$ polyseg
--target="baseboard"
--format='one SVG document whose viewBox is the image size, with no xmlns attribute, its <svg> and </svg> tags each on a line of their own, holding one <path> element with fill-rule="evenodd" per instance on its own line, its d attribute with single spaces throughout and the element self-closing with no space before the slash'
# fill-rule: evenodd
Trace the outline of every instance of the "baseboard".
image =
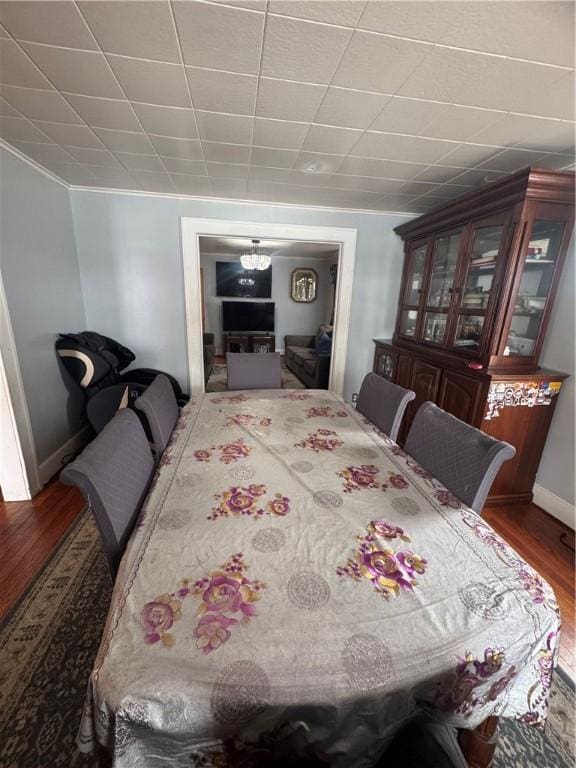
<svg viewBox="0 0 576 768">
<path fill-rule="evenodd" d="M 58 449 L 39 465 L 39 474 L 40 482 L 44 485 L 64 468 L 63 459 L 68 456 L 77 452 L 84 447 L 90 438 L 91 431 L 89 426 L 85 426 L 68 440 Z"/>
<path fill-rule="evenodd" d="M 555 517 L 568 526 L 573 529 L 575 528 L 575 518 L 576 510 L 574 506 L 542 486 L 535 484 L 533 488 L 533 503 L 545 510 L 546 512 Z"/>
</svg>

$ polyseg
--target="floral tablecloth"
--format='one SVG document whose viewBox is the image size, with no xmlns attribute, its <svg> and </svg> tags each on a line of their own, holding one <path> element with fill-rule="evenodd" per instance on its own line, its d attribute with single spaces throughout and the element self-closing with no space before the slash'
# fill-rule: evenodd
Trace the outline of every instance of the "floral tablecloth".
<svg viewBox="0 0 576 768">
<path fill-rule="evenodd" d="M 102 643 L 90 682 L 78 743 L 85 752 L 102 743 L 120 767 L 277 765 L 288 755 L 320 766 L 370 766 L 400 727 L 422 709 L 457 727 L 473 728 L 489 715 L 512 717 L 536 725 L 544 723 L 559 628 L 558 607 L 552 590 L 489 526 L 341 399 L 325 391 L 280 390 L 201 395 L 185 407 L 121 566 Z"/>
</svg>

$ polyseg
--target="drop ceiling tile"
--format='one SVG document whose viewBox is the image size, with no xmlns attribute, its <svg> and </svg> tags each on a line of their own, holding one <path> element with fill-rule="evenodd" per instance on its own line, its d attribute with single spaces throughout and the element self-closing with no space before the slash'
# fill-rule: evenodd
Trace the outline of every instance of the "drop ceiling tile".
<svg viewBox="0 0 576 768">
<path fill-rule="evenodd" d="M 130 171 L 135 170 L 165 172 L 165 168 L 160 158 L 156 155 L 134 154 L 119 152 L 115 153 L 117 159 L 121 162 L 124 167 Z"/>
<path fill-rule="evenodd" d="M 341 188 L 345 188 L 353 190 L 367 191 L 380 194 L 389 193 L 399 193 L 405 183 L 404 181 L 396 181 L 371 177 L 364 177 L 340 174 L 336 174 L 332 178 L 331 186 Z"/>
<path fill-rule="evenodd" d="M 125 188 L 135 188 L 140 189 L 139 185 L 126 170 L 117 163 L 116 167 L 108 167 L 97 165 L 86 165 L 82 167 L 88 168 L 95 178 L 100 182 L 100 186 L 108 184 L 116 186 L 122 186 Z"/>
<path fill-rule="evenodd" d="M 206 161 L 240 164 L 245 164 L 249 162 L 250 158 L 250 146 L 245 146 L 203 141 L 202 145 Z"/>
<path fill-rule="evenodd" d="M 572 155 L 547 154 L 539 157 L 536 164 L 540 168 L 545 168 L 553 170 L 574 170 L 574 165 L 575 157 L 573 152 Z"/>
<path fill-rule="evenodd" d="M 510 104 L 510 111 L 542 116 L 554 117 L 573 121 L 575 117 L 575 88 L 574 71 L 563 76 L 550 87 L 530 93 L 530 99 L 525 98 L 523 93 L 511 93 Z"/>
<path fill-rule="evenodd" d="M 320 2 L 313 0 L 270 0 L 269 7 L 269 13 L 278 14 L 337 25 L 354 27 L 359 19 L 364 7 L 364 3 L 357 0 L 324 0 Z"/>
<path fill-rule="evenodd" d="M 404 183 L 401 189 L 402 194 L 418 196 L 425 193 L 430 191 L 436 189 L 438 185 L 428 182 L 423 182 L 415 180 Z"/>
<path fill-rule="evenodd" d="M 328 84 L 331 80 L 341 57 L 350 38 L 351 30 L 282 17 L 268 16 L 261 71 L 263 76 Z"/>
<path fill-rule="evenodd" d="M 82 121 L 61 95 L 55 91 L 37 90 L 20 88 L 12 86 L 0 86 L 0 92 L 6 100 L 28 118 L 62 123 L 81 124 Z"/>
<path fill-rule="evenodd" d="M 334 174 L 328 173 L 329 174 L 314 172 L 312 173 L 299 170 L 292 170 L 288 179 L 289 183 L 299 186 L 325 187 L 330 186 L 334 187 L 339 186 L 333 182 L 335 177 Z"/>
<path fill-rule="evenodd" d="M 86 50 L 96 50 L 97 46 L 74 2 L 67 0 L 61 0 L 54 2 L 39 0 L 18 0 L 18 2 L 1 2 L 0 7 L 0 19 L 5 28 L 17 39 L 26 41 Z"/>
<path fill-rule="evenodd" d="M 105 57 L 99 52 L 83 51 L 52 47 L 37 44 L 23 43 L 23 47 L 38 66 L 46 75 L 58 90 L 86 95 L 114 98 L 123 98 L 123 94 L 107 64 Z"/>
<path fill-rule="evenodd" d="M 35 121 L 35 125 L 40 129 L 55 142 L 61 145 L 65 145 L 102 149 L 102 145 L 91 129 L 82 125 L 73 125 L 39 121 Z"/>
<path fill-rule="evenodd" d="M 179 65 L 126 58 L 108 54 L 107 58 L 127 97 L 133 101 L 169 106 L 184 107 L 191 107 L 183 66 Z"/>
<path fill-rule="evenodd" d="M 483 169 L 498 171 L 507 171 L 514 172 L 530 165 L 537 164 L 538 160 L 542 157 L 542 153 L 523 150 L 507 149 L 482 163 L 480 167 Z"/>
<path fill-rule="evenodd" d="M 177 40 L 169 4 L 166 0 L 151 2 L 142 2 L 138 0 L 127 2 L 106 2 L 101 0 L 97 2 L 80 2 L 80 7 L 93 33 L 104 52 L 175 63 L 180 62 Z"/>
<path fill-rule="evenodd" d="M 426 200 L 429 196 L 446 200 L 462 197 L 470 192 L 470 187 L 463 185 L 455 185 L 443 184 L 437 185 L 435 184 L 418 199 L 422 200 Z"/>
<path fill-rule="evenodd" d="M 267 182 L 284 183 L 289 183 L 292 175 L 292 171 L 288 169 L 283 169 L 271 168 L 260 166 L 251 166 L 249 176 L 250 180 L 254 180 Z"/>
<path fill-rule="evenodd" d="M 150 135 L 150 139 L 159 154 L 166 157 L 175 157 L 187 160 L 203 160 L 201 141 L 177 138 Z"/>
<path fill-rule="evenodd" d="M 451 181 L 463 173 L 463 167 L 453 167 L 437 165 L 431 165 L 427 167 L 424 166 L 422 171 L 414 177 L 414 181 L 428 181 L 438 183 L 443 183 Z"/>
<path fill-rule="evenodd" d="M 427 136 L 426 127 L 437 118 L 445 119 L 450 105 L 427 101 L 421 101 L 399 97 L 392 97 L 382 111 L 370 126 L 371 130 Z"/>
<path fill-rule="evenodd" d="M 45 134 L 32 123 L 26 119 L 22 118 L 8 117 L 2 117 L 0 120 L 0 136 L 8 141 L 15 140 L 15 141 L 46 142 L 50 141 Z"/>
<path fill-rule="evenodd" d="M 120 169 L 120 165 L 117 159 L 108 151 L 104 149 L 96 149 L 69 147 L 68 150 L 73 157 L 81 163 L 96 166 L 100 166 L 116 168 Z"/>
<path fill-rule="evenodd" d="M 499 153 L 501 149 L 497 147 L 468 144 L 463 144 L 459 145 L 453 145 L 454 149 L 441 158 L 440 164 L 453 167 L 458 166 L 465 168 L 471 168 L 490 158 Z"/>
<path fill-rule="evenodd" d="M 339 169 L 345 159 L 343 155 L 336 155 L 319 153 L 315 153 L 308 151 L 300 151 L 294 164 L 294 170 L 304 171 L 313 174 L 332 174 Z"/>
<path fill-rule="evenodd" d="M 140 127 L 129 101 L 97 98 L 79 95 L 66 94 L 66 99 L 86 123 L 91 126 L 119 130 L 138 131 Z"/>
<path fill-rule="evenodd" d="M 252 147 L 251 164 L 281 168 L 292 168 L 298 156 L 298 152 L 295 150 L 271 149 L 263 147 L 255 146 Z"/>
<path fill-rule="evenodd" d="M 143 190 L 148 191 L 174 193 L 176 190 L 175 186 L 170 175 L 166 173 L 157 173 L 145 171 L 132 171 L 130 175 L 140 184 Z"/>
<path fill-rule="evenodd" d="M 8 38 L 9 36 L 5 29 L 3 28 L 1 24 L 0 25 L 0 38 Z"/>
<path fill-rule="evenodd" d="M 46 167 L 68 183 L 77 186 L 93 186 L 96 180 L 90 169 L 77 163 L 47 163 Z"/>
<path fill-rule="evenodd" d="M 382 160 L 370 158 L 346 157 L 338 169 L 338 173 L 342 173 L 363 176 L 369 176 L 373 177 L 406 180 L 412 179 L 423 169 L 423 165 L 407 162 L 397 162 L 389 160 Z"/>
<path fill-rule="evenodd" d="M 541 104 L 543 95 L 563 74 L 563 70 L 546 66 L 445 48 L 434 48 L 428 57 L 405 81 L 398 91 L 400 95 L 495 109 L 520 111 L 535 115 Z M 545 103 L 541 109 L 547 109 Z"/>
<path fill-rule="evenodd" d="M 41 143 L 32 143 L 13 141 L 12 144 L 24 154 L 36 161 L 47 166 L 51 164 L 60 163 L 74 163 L 74 158 L 65 149 L 55 144 Z"/>
<path fill-rule="evenodd" d="M 188 2 L 175 2 L 173 6 L 181 43 L 184 60 L 187 65 L 258 75 L 264 24 L 264 14 L 217 4 L 199 3 L 188 0 Z"/>
<path fill-rule="evenodd" d="M 389 96 L 352 90 L 332 86 L 329 87 L 316 117 L 316 122 L 329 125 L 367 129 L 391 98 Z"/>
<path fill-rule="evenodd" d="M 302 146 L 303 150 L 343 155 L 348 154 L 363 134 L 363 130 L 312 125 Z"/>
<path fill-rule="evenodd" d="M 560 151 L 574 140 L 574 127 L 560 121 L 509 114 L 502 117 L 499 121 L 484 129 L 478 131 L 473 137 L 474 142 L 497 145 L 504 147 L 517 146 L 528 149 L 556 150 Z"/>
<path fill-rule="evenodd" d="M 207 0 L 207 2 L 218 3 L 235 7 L 264 12 L 266 9 L 267 0 Z"/>
<path fill-rule="evenodd" d="M 154 149 L 146 133 L 138 132 L 126 132 L 107 129 L 95 128 L 95 132 L 106 146 L 114 152 L 125 152 L 139 154 L 154 154 Z"/>
<path fill-rule="evenodd" d="M 310 122 L 314 119 L 326 90 L 325 86 L 264 78 L 260 78 L 256 114 L 261 117 L 265 117 Z"/>
<path fill-rule="evenodd" d="M 183 158 L 166 157 L 162 156 L 161 159 L 166 170 L 177 173 L 185 173 L 193 175 L 206 175 L 207 173 L 205 165 L 203 161 L 182 159 Z"/>
<path fill-rule="evenodd" d="M 203 196 L 207 195 L 211 195 L 212 191 L 211 183 L 207 177 L 203 176 L 197 176 L 182 174 L 172 174 L 171 177 L 175 188 L 180 194 L 199 195 Z"/>
<path fill-rule="evenodd" d="M 254 115 L 258 80 L 256 76 L 233 73 L 220 72 L 201 68 L 187 67 L 186 72 L 195 109 L 244 115 Z"/>
<path fill-rule="evenodd" d="M 211 182 L 212 189 L 214 194 L 222 197 L 245 198 L 247 189 L 247 185 L 246 180 L 240 179 L 228 179 L 214 178 Z"/>
<path fill-rule="evenodd" d="M 496 111 L 451 105 L 446 105 L 446 112 L 427 125 L 423 134 L 429 137 L 449 139 L 457 141 L 467 141 L 479 131 L 498 122 L 505 113 L 500 111 Z"/>
<path fill-rule="evenodd" d="M 375 0 L 370 0 L 357 26 L 380 32 L 488 52 L 573 67 L 574 57 L 574 4 L 569 2 L 524 2 L 520 7 L 516 3 L 490 2 L 410 2 L 410 12 L 406 12 L 406 3 Z"/>
<path fill-rule="evenodd" d="M 488 171 L 484 169 L 480 169 L 476 170 L 470 170 L 463 172 L 460 176 L 454 177 L 453 181 L 460 185 L 465 185 L 471 187 L 480 187 L 499 180 L 506 177 L 508 173 L 499 173 Z"/>
<path fill-rule="evenodd" d="M 426 59 L 433 47 L 427 44 L 385 37 L 367 32 L 355 31 L 349 46 L 338 67 L 333 84 L 358 89 L 394 94 L 417 67 Z"/>
<path fill-rule="evenodd" d="M 30 60 L 28 57 L 14 41 L 9 39 L 0 38 L 0 79 L 3 84 L 39 89 L 54 90 L 54 87 Z"/>
<path fill-rule="evenodd" d="M 203 140 L 226 143 L 245 144 L 250 145 L 252 136 L 253 117 L 229 115 L 201 111 L 197 110 L 196 113 L 200 136 Z"/>
<path fill-rule="evenodd" d="M 7 102 L 4 98 L 0 97 L 0 116 L 13 117 L 22 117 L 22 115 Z"/>
<path fill-rule="evenodd" d="M 294 122 L 286 122 L 262 118 L 255 118 L 254 125 L 253 143 L 258 146 L 285 149 L 300 149 L 309 129 L 309 124 Z"/>
<path fill-rule="evenodd" d="M 210 177 L 223 178 L 235 178 L 244 179 L 248 177 L 250 167 L 248 164 L 242 165 L 223 163 L 218 163 L 208 162 L 206 165 L 208 174 Z"/>
<path fill-rule="evenodd" d="M 352 150 L 353 155 L 412 162 L 432 163 L 444 156 L 454 147 L 459 145 L 440 140 L 391 134 L 366 132 Z"/>
<path fill-rule="evenodd" d="M 192 109 L 179 108 L 133 103 L 134 108 L 140 120 L 145 131 L 152 134 L 179 138 L 198 139 L 198 134 L 194 112 Z"/>
</svg>

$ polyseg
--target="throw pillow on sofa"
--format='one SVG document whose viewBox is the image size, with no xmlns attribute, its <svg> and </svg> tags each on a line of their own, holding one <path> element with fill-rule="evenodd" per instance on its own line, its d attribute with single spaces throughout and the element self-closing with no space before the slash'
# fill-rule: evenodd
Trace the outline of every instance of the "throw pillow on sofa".
<svg viewBox="0 0 576 768">
<path fill-rule="evenodd" d="M 315 352 L 318 357 L 329 357 L 331 354 L 331 350 L 332 340 L 330 336 L 322 330 L 316 337 L 315 342 Z"/>
</svg>

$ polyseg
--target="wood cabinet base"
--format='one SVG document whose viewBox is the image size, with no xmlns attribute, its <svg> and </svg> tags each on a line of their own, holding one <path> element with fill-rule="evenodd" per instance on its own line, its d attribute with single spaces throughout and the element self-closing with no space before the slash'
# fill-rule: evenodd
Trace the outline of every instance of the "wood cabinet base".
<svg viewBox="0 0 576 768">
<path fill-rule="evenodd" d="M 416 398 L 408 405 L 399 434 L 399 443 L 403 445 L 417 410 L 424 401 L 432 401 L 444 410 L 500 440 L 506 441 L 516 448 L 516 456 L 502 466 L 493 484 L 486 506 L 509 504 L 529 504 L 532 500 L 532 490 L 557 400 L 565 374 L 543 369 L 521 369 L 504 373 L 487 369 L 474 370 L 466 367 L 465 362 L 452 359 L 443 354 L 414 345 L 406 346 L 386 340 L 374 340 L 376 345 L 373 370 L 393 382 L 415 392 Z"/>
</svg>

